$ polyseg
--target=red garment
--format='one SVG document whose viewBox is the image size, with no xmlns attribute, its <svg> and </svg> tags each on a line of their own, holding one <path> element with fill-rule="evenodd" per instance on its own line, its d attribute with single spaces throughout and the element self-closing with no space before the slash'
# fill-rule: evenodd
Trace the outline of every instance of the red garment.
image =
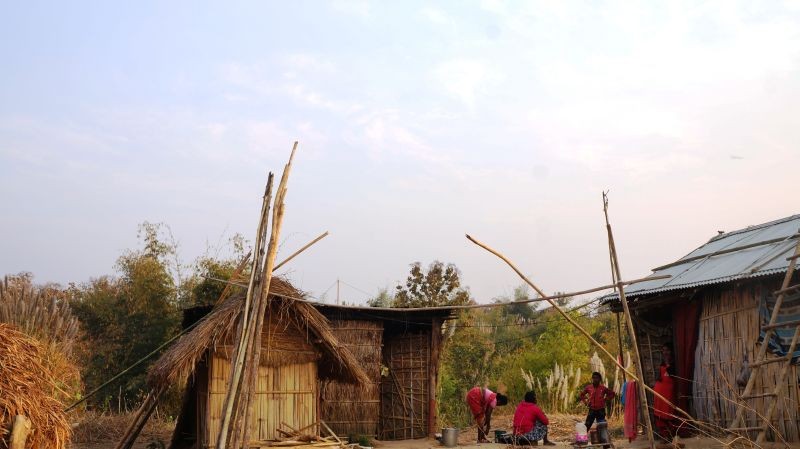
<svg viewBox="0 0 800 449">
<path fill-rule="evenodd" d="M 668 367 L 666 364 L 662 363 L 660 367 L 660 380 L 655 383 L 654 390 L 674 405 L 675 402 L 675 384 L 672 377 L 668 374 Z M 674 409 L 666 401 L 655 395 L 653 404 L 655 417 L 666 420 L 670 420 L 674 419 Z"/>
<path fill-rule="evenodd" d="M 537 421 L 545 425 L 549 425 L 549 420 L 540 408 L 536 404 L 523 401 L 517 406 L 513 419 L 513 430 L 515 435 L 521 435 L 530 432 L 534 427 Z"/>
<path fill-rule="evenodd" d="M 694 372 L 695 353 L 698 341 L 698 333 L 700 313 L 700 303 L 696 301 L 685 302 L 679 301 L 673 309 L 673 324 L 675 343 L 674 361 L 676 366 L 675 390 L 676 400 L 675 405 L 684 410 L 689 410 L 689 400 L 692 396 L 692 380 Z"/>
<path fill-rule="evenodd" d="M 490 408 L 490 404 L 496 401 L 497 394 L 484 389 L 480 387 L 474 387 L 466 394 L 466 401 L 474 418 L 479 419 L 483 419 L 487 410 Z"/>
<path fill-rule="evenodd" d="M 639 392 L 635 381 L 630 381 L 626 383 L 624 414 L 624 434 L 629 440 L 631 442 L 636 439 L 638 432 L 638 416 L 640 404 L 639 403 L 638 396 Z"/>
<path fill-rule="evenodd" d="M 593 384 L 589 384 L 584 389 L 580 396 L 580 401 L 584 401 L 587 395 L 589 395 L 589 400 L 588 405 L 590 410 L 601 410 L 605 409 L 606 401 L 614 398 L 615 393 L 602 384 L 595 388 Z"/>
</svg>

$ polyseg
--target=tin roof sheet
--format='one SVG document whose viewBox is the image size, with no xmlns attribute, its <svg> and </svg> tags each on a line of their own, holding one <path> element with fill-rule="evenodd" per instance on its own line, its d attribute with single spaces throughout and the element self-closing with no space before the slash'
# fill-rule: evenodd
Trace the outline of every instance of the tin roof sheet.
<svg viewBox="0 0 800 449">
<path fill-rule="evenodd" d="M 670 275 L 670 278 L 641 282 L 625 289 L 626 295 L 632 297 L 673 290 L 678 290 L 697 286 L 721 283 L 747 278 L 770 275 L 785 272 L 789 263 L 786 259 L 792 255 L 796 245 L 800 228 L 800 215 L 794 215 L 782 219 L 718 235 L 677 261 L 654 269 L 652 276 Z M 604 299 L 616 298 L 617 294 L 607 295 Z"/>
</svg>

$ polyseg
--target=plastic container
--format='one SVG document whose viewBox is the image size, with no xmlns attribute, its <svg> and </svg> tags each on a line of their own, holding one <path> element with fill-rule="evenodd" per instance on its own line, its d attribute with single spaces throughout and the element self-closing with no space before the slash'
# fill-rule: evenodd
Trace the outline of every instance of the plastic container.
<svg viewBox="0 0 800 449">
<path fill-rule="evenodd" d="M 585 425 L 582 421 L 575 424 L 575 442 L 579 444 L 584 444 L 588 443 L 588 433 Z"/>
<path fill-rule="evenodd" d="M 458 440 L 459 432 L 457 428 L 442 428 L 442 442 L 443 446 L 448 447 L 456 447 L 458 444 Z"/>
<path fill-rule="evenodd" d="M 507 433 L 507 431 L 503 430 L 496 430 L 498 429 L 494 430 L 495 438 L 495 442 L 499 443 L 503 441 L 504 438 Z"/>
</svg>

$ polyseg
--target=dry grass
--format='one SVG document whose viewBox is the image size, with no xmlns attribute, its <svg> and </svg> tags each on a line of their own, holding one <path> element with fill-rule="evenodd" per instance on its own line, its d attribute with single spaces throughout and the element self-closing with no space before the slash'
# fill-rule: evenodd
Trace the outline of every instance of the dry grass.
<svg viewBox="0 0 800 449">
<path fill-rule="evenodd" d="M 63 412 L 63 405 L 54 397 L 59 394 L 57 386 L 59 382 L 44 359 L 45 350 L 40 343 L 8 324 L 0 323 L 0 402 L 0 443 L 9 437 L 11 421 L 17 415 L 25 415 L 32 421 L 33 433 L 29 436 L 26 449 L 61 449 L 66 447 L 71 437 L 70 427 Z"/>
<path fill-rule="evenodd" d="M 84 413 L 73 430 L 73 443 L 82 445 L 86 444 L 105 443 L 110 447 L 121 439 L 134 419 L 134 413 L 124 414 L 112 414 Z M 174 422 L 156 418 L 155 415 L 148 420 L 137 441 L 143 442 L 159 440 L 168 445 L 174 426 Z"/>
<path fill-rule="evenodd" d="M 5 276 L 0 285 L 0 322 L 12 324 L 26 334 L 34 337 L 39 341 L 45 344 L 54 346 L 57 351 L 67 356 L 71 355 L 79 330 L 79 324 L 77 318 L 73 316 L 66 299 L 66 293 L 60 288 L 46 286 L 42 287 L 33 285 L 31 276 L 23 274 L 16 276 Z"/>
</svg>

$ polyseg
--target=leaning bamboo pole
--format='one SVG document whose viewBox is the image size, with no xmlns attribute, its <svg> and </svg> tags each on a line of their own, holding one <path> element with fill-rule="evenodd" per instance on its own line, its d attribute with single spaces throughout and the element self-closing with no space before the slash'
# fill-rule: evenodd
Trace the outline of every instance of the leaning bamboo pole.
<svg viewBox="0 0 800 449">
<path fill-rule="evenodd" d="M 272 278 L 285 209 L 285 198 L 287 190 L 287 185 L 293 159 L 299 143 L 295 141 L 289 160 L 284 169 L 276 194 L 275 203 L 273 209 L 272 226 L 259 298 L 254 306 L 255 312 L 255 325 L 251 333 L 252 344 L 248 354 L 251 358 L 246 379 L 247 385 L 245 399 L 241 407 L 242 415 L 241 420 L 242 424 L 241 441 L 248 442 L 250 431 L 248 420 L 250 408 L 253 401 L 253 394 L 257 380 L 262 348 L 261 343 L 264 318 L 269 302 L 269 290 Z M 269 346 L 267 350 L 269 355 Z"/>
<path fill-rule="evenodd" d="M 669 405 L 678 413 L 693 423 L 710 431 L 716 430 L 706 424 L 696 420 L 687 412 L 680 408 L 645 384 L 640 378 L 621 364 L 603 345 L 598 342 L 578 323 L 571 317 L 555 302 L 553 298 L 565 297 L 563 295 L 547 296 L 521 272 L 515 264 L 502 254 L 483 243 L 475 239 L 469 235 L 466 235 L 467 239 L 489 252 L 495 255 L 508 265 L 519 277 L 536 291 L 544 299 L 563 317 L 578 330 L 609 359 L 615 363 L 620 369 L 634 380 L 644 385 L 647 391 L 663 400 Z"/>
<path fill-rule="evenodd" d="M 649 445 L 653 448 L 655 444 L 644 382 L 644 374 L 635 331 L 623 285 L 618 283 L 617 289 L 624 312 L 625 319 L 636 363 L 637 376 L 643 381 L 637 382 L 640 398 L 640 403 L 642 411 L 642 416 L 646 428 Z M 612 261 L 612 277 L 617 280 L 622 278 L 619 261 L 612 230 L 608 216 L 608 202 L 607 193 L 603 192 L 604 213 L 608 238 L 609 251 Z"/>
<path fill-rule="evenodd" d="M 232 355 L 231 376 L 223 405 L 223 411 L 220 426 L 220 432 L 217 439 L 217 448 L 222 449 L 227 448 L 229 430 L 239 396 L 241 380 L 245 359 L 246 336 L 249 330 L 247 325 L 249 321 L 251 305 L 256 284 L 260 281 L 259 273 L 265 244 L 264 239 L 267 228 L 268 213 L 270 205 L 273 176 L 270 172 L 265 191 L 255 245 L 257 250 L 252 263 L 252 268 L 243 310 L 239 318 L 236 335 L 237 344 Z"/>
</svg>

